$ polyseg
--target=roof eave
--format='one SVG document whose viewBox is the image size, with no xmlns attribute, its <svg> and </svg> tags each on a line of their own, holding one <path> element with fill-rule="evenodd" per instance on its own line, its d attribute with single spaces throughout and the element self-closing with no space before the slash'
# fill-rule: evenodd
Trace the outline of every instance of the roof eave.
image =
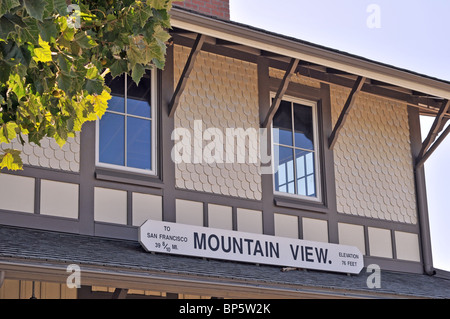
<svg viewBox="0 0 450 319">
<path fill-rule="evenodd" d="M 380 81 L 405 88 L 429 94 L 433 96 L 450 99 L 450 83 L 385 65 L 369 60 L 322 47 L 310 45 L 302 41 L 280 36 L 269 32 L 263 32 L 247 26 L 220 20 L 174 8 L 171 11 L 171 26 L 183 29 L 258 49 L 317 64 L 336 69 L 367 78 Z"/>
</svg>

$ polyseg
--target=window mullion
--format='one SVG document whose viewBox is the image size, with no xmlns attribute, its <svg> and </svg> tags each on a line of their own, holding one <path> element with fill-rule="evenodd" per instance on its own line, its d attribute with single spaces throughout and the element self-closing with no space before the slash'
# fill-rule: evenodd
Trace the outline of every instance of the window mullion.
<svg viewBox="0 0 450 319">
<path fill-rule="evenodd" d="M 294 177 L 294 194 L 298 194 L 297 175 L 296 155 L 295 140 L 295 136 L 294 117 L 293 102 L 291 102 L 291 117 L 292 139 L 293 147 L 292 151 L 293 153 L 293 157 Z"/>
<path fill-rule="evenodd" d="M 125 84 L 124 93 L 125 99 L 124 112 L 124 122 L 125 120 L 124 127 L 124 151 L 125 149 L 124 154 L 125 167 L 129 166 L 127 164 L 127 76 L 125 73 L 124 86 Z"/>
<path fill-rule="evenodd" d="M 305 195 L 308 196 L 309 196 L 308 193 L 309 195 L 308 188 L 308 180 L 307 163 L 306 155 L 302 156 L 304 157 L 304 169 L 305 175 L 304 173 L 305 190 Z"/>
</svg>

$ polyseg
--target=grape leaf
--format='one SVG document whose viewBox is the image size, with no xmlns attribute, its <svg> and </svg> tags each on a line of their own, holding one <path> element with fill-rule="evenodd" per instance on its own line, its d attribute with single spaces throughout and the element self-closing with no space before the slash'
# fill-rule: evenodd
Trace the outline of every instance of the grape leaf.
<svg viewBox="0 0 450 319">
<path fill-rule="evenodd" d="M 52 53 L 48 42 L 43 40 L 39 35 L 39 44 L 40 48 L 35 48 L 34 51 L 35 56 L 33 58 L 35 61 L 40 62 L 51 62 L 52 60 Z"/>
<path fill-rule="evenodd" d="M 45 0 L 23 0 L 24 5 L 29 15 L 34 18 L 40 21 L 44 20 L 43 19 L 44 11 L 46 3 Z"/>
</svg>

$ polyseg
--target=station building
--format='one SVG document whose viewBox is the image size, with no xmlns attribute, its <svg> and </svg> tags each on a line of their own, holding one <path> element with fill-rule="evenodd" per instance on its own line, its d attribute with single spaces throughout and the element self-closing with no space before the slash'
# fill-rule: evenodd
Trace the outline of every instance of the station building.
<svg viewBox="0 0 450 319">
<path fill-rule="evenodd" d="M 450 274 L 433 267 L 423 164 L 447 134 L 448 128 L 436 139 L 449 117 L 450 83 L 326 47 L 230 21 L 228 1 L 187 0 L 171 9 L 172 28 L 165 69 L 149 72 L 138 86 L 125 76 L 109 80 L 113 96 L 106 114 L 99 121 L 86 123 L 80 133 L 61 148 L 51 139 L 43 140 L 42 147 L 14 142 L 1 148 L 21 148 L 24 171 L 2 171 L 0 175 L 0 298 L 245 298 L 450 298 Z M 146 251 L 138 239 L 140 226 L 148 220 L 223 230 L 228 234 L 249 234 L 356 247 L 363 257 L 363 269 L 356 274 L 297 267 Z M 262 155 L 264 147 L 251 142 L 252 132 L 266 133 L 270 162 Z M 420 115 L 434 116 L 435 120 L 428 136 L 421 136 Z M 79 288 L 69 288 L 68 279 L 79 274 Z M 369 277 L 377 273 L 374 264 L 381 269 L 375 282 Z M 272 173 L 267 173 L 268 163 L 276 163 Z M 239 132 L 244 134 L 243 144 L 238 144 Z"/>
</svg>

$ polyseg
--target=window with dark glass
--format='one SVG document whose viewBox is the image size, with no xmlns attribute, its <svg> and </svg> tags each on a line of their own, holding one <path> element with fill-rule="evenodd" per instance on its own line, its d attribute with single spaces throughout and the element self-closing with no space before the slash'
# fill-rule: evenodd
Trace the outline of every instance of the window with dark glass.
<svg viewBox="0 0 450 319">
<path fill-rule="evenodd" d="M 112 97 L 108 104 L 108 108 L 99 122 L 98 143 L 98 161 L 100 165 L 120 167 L 131 169 L 145 170 L 151 172 L 154 168 L 154 164 L 152 158 L 153 144 L 152 140 L 154 122 L 151 101 L 151 78 L 146 76 L 142 78 L 137 86 L 129 76 L 125 76 L 105 79 L 111 89 Z"/>
<path fill-rule="evenodd" d="M 274 176 L 275 192 L 285 193 L 313 199 L 314 198 L 319 199 L 319 194 L 317 156 L 317 142 L 315 104 L 300 100 L 295 99 L 291 100 L 282 100 L 273 120 L 273 128 L 278 130 L 278 139 L 274 139 L 274 153 L 278 161 L 278 169 Z"/>
</svg>

